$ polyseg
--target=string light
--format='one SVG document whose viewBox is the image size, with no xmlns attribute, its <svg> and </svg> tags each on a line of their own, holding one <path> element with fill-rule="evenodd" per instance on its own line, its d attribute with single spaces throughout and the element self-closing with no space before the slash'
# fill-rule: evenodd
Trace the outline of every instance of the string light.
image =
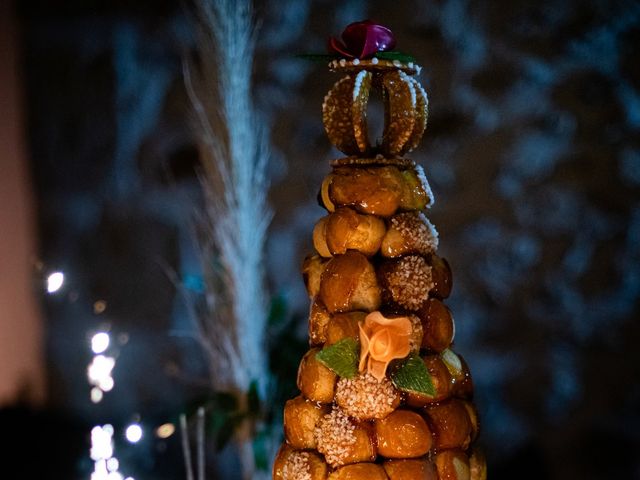
<svg viewBox="0 0 640 480">
<path fill-rule="evenodd" d="M 106 351 L 110 344 L 110 337 L 108 333 L 104 332 L 99 332 L 94 335 L 91 340 L 91 345 L 92 351 L 96 354 L 102 353 Z"/>
<path fill-rule="evenodd" d="M 102 426 L 95 426 L 91 431 L 91 443 L 90 456 L 94 463 L 94 470 L 91 474 L 90 480 L 125 480 L 123 475 L 119 472 L 120 464 L 119 460 L 114 455 L 114 448 L 113 444 L 114 428 L 109 423 Z M 127 477 L 126 480 L 134 480 L 133 477 Z"/>
<path fill-rule="evenodd" d="M 106 460 L 107 471 L 111 472 L 117 472 L 119 468 L 119 462 L 117 458 L 113 457 L 112 457 Z"/>
<path fill-rule="evenodd" d="M 111 373 L 115 365 L 115 358 L 103 355 L 96 355 L 87 369 L 87 374 L 90 384 L 99 388 L 104 392 L 110 391 L 114 385 L 114 381 L 111 375 Z"/>
<path fill-rule="evenodd" d="M 99 388 L 94 386 L 91 390 L 90 395 L 91 401 L 94 403 L 99 403 L 103 398 L 103 391 Z"/>
<path fill-rule="evenodd" d="M 115 384 L 112 374 L 116 361 L 116 357 L 105 354 L 112 344 L 111 335 L 105 331 L 98 331 L 92 335 L 90 343 L 93 357 L 87 368 L 87 378 L 92 387 L 90 391 L 90 398 L 93 404 L 100 403 L 104 397 L 104 393 L 112 390 Z M 94 463 L 94 468 L 89 480 L 135 480 L 130 476 L 125 478 L 123 474 L 119 472 L 120 462 L 114 455 L 114 449 L 113 440 L 114 430 L 112 425 L 108 424 L 101 426 L 95 426 L 91 431 L 91 441 L 90 456 Z M 50 294 L 59 290 L 64 282 L 64 275 L 60 272 L 55 272 L 48 276 L 47 289 Z M 141 426 L 137 424 L 130 424 L 125 431 L 125 438 L 132 443 L 136 443 L 142 439 L 143 433 Z M 94 314 L 99 315 L 106 310 L 107 304 L 106 300 L 97 300 L 93 305 Z M 124 334 L 117 338 L 119 344 L 125 344 L 129 337 Z M 125 335 L 123 342 L 121 336 Z"/>
<path fill-rule="evenodd" d="M 141 440 L 143 433 L 141 426 L 138 424 L 132 424 L 127 427 L 125 434 L 128 441 L 132 443 L 136 443 Z"/>
<path fill-rule="evenodd" d="M 113 448 L 112 439 L 114 431 L 113 426 L 109 424 L 101 426 L 95 426 L 91 431 L 91 446 L 90 455 L 93 460 L 97 462 L 101 460 L 105 461 L 104 467 L 106 471 L 106 460 L 113 456 Z"/>
<path fill-rule="evenodd" d="M 87 367 L 87 377 L 91 386 L 90 397 L 92 403 L 96 404 L 103 401 L 104 393 L 113 390 L 115 383 L 112 374 L 116 361 L 116 357 L 105 354 L 111 345 L 111 337 L 109 333 L 104 331 L 98 331 L 91 336 L 91 349 L 94 355 L 90 363 Z M 91 439 L 90 456 L 94 463 L 94 468 L 89 480 L 135 480 L 130 476 L 125 478 L 123 474 L 119 472 L 120 463 L 114 454 L 114 429 L 112 425 L 106 424 L 102 426 L 95 426 L 91 431 Z M 64 281 L 64 277 L 61 272 L 55 272 L 48 277 L 47 290 L 51 293 L 61 288 Z M 135 443 L 142 439 L 142 428 L 137 424 L 130 424 L 125 431 L 125 435 L 128 441 Z M 97 300 L 93 306 L 95 314 L 100 314 L 105 311 L 107 304 L 106 300 Z"/>
<path fill-rule="evenodd" d="M 47 292 L 51 294 L 56 292 L 61 289 L 64 283 L 64 273 L 57 271 L 52 273 L 48 275 L 47 280 Z"/>
<path fill-rule="evenodd" d="M 160 438 L 165 439 L 169 437 L 174 434 L 175 430 L 175 426 L 171 423 L 166 423 L 164 424 L 159 426 L 156 430 L 156 435 Z"/>
<path fill-rule="evenodd" d="M 99 300 L 95 302 L 94 301 L 93 307 L 94 313 L 97 315 L 101 314 L 106 310 L 107 306 L 107 302 L 103 300 Z"/>
</svg>

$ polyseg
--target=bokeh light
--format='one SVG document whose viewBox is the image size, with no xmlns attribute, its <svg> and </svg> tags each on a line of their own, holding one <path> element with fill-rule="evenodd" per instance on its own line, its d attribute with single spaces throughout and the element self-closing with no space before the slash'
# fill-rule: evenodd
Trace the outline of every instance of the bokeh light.
<svg viewBox="0 0 640 480">
<path fill-rule="evenodd" d="M 60 290 L 64 283 L 64 274 L 58 271 L 52 273 L 48 275 L 47 280 L 47 292 L 51 294 L 56 292 Z"/>
<path fill-rule="evenodd" d="M 166 423 L 164 424 L 159 426 L 156 430 L 156 435 L 160 438 L 164 439 L 169 437 L 175 433 L 175 426 L 171 423 Z"/>
<path fill-rule="evenodd" d="M 138 424 L 130 424 L 126 430 L 125 435 L 128 441 L 132 443 L 136 443 L 140 441 L 142 437 L 143 433 L 141 426 Z"/>
<path fill-rule="evenodd" d="M 92 350 L 95 354 L 99 354 L 105 352 L 109 346 L 110 342 L 110 337 L 108 333 L 104 332 L 99 332 L 94 335 L 91 340 L 91 344 Z"/>
</svg>

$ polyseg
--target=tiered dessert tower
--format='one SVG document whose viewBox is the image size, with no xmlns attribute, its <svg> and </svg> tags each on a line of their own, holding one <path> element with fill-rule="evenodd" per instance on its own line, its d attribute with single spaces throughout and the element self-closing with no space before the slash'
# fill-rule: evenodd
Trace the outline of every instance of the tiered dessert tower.
<svg viewBox="0 0 640 480">
<path fill-rule="evenodd" d="M 428 97 L 414 76 L 421 68 L 390 50 L 394 43 L 390 30 L 370 22 L 351 24 L 342 36 L 346 44 L 334 43 L 334 50 L 348 57 L 330 61 L 330 69 L 347 74 L 328 92 L 323 105 L 323 122 L 330 141 L 348 156 L 332 162 L 332 170 L 322 183 L 318 199 L 329 215 L 319 219 L 312 234 L 316 253 L 305 258 L 303 275 L 310 298 L 309 333 L 310 349 L 301 360 L 297 381 L 300 394 L 286 403 L 284 414 L 285 441 L 275 460 L 272 477 L 277 480 L 486 480 L 486 462 L 474 443 L 478 433 L 478 414 L 472 401 L 473 387 L 467 363 L 452 348 L 455 330 L 453 317 L 444 302 L 452 290 L 452 275 L 447 261 L 437 255 L 438 233 L 423 212 L 434 200 L 422 167 L 403 155 L 417 146 L 427 125 Z M 367 134 L 366 110 L 370 91 L 380 95 L 386 112 L 382 140 L 372 147 Z M 349 42 L 363 44 L 362 55 L 349 53 Z M 364 52 L 373 41 L 375 49 Z"/>
</svg>

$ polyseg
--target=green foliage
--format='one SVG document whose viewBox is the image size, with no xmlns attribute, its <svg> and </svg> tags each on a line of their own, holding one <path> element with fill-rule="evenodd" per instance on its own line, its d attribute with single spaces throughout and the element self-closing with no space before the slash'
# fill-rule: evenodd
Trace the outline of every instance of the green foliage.
<svg viewBox="0 0 640 480">
<path fill-rule="evenodd" d="M 299 54 L 295 57 L 316 62 L 326 63 L 334 60 L 342 58 L 338 55 L 332 54 Z"/>
<path fill-rule="evenodd" d="M 271 431 L 270 426 L 265 426 L 257 431 L 254 437 L 253 442 L 254 461 L 257 469 L 263 471 L 269 471 L 271 461 L 269 449 L 268 450 L 269 439 L 271 435 Z"/>
<path fill-rule="evenodd" d="M 412 392 L 430 396 L 434 396 L 436 392 L 431 376 L 423 360 L 417 354 L 413 354 L 400 364 L 397 368 L 391 375 L 392 381 L 397 388 L 406 392 Z"/>
<path fill-rule="evenodd" d="M 412 56 L 401 52 L 395 51 L 386 51 L 382 52 L 376 52 L 374 56 L 377 58 L 387 60 L 397 60 L 403 63 L 415 62 L 415 58 Z"/>
<path fill-rule="evenodd" d="M 283 296 L 275 296 L 272 300 L 271 311 L 269 322 L 270 327 L 268 341 L 270 369 L 272 374 L 269 392 L 269 401 L 265 408 L 265 421 L 270 422 L 280 422 L 283 406 L 287 399 L 295 396 L 297 389 L 296 381 L 298 365 L 300 360 L 308 349 L 307 339 L 298 334 L 300 330 L 299 326 L 306 322 L 306 318 L 299 315 L 290 315 L 286 300 Z"/>
<path fill-rule="evenodd" d="M 229 412 L 213 410 L 210 415 L 208 425 L 211 439 L 213 438 L 214 447 L 216 452 L 220 452 L 232 439 L 237 429 L 246 417 L 245 412 L 238 412 L 240 411 Z"/>
<path fill-rule="evenodd" d="M 269 313 L 267 319 L 267 324 L 269 328 L 276 328 L 282 325 L 286 321 L 287 315 L 287 303 L 285 298 L 281 295 L 277 295 L 272 298 L 270 306 Z"/>
<path fill-rule="evenodd" d="M 250 384 L 249 390 L 247 394 L 248 413 L 258 414 L 261 410 L 261 401 L 258 390 L 258 382 L 254 379 Z"/>
<path fill-rule="evenodd" d="M 359 343 L 353 338 L 345 338 L 334 344 L 324 348 L 316 355 L 316 359 L 341 377 L 348 378 L 352 378 L 358 373 Z"/>
<path fill-rule="evenodd" d="M 242 421 L 246 417 L 246 413 L 241 410 L 238 396 L 229 392 L 214 392 L 204 397 L 198 397 L 186 408 L 184 412 L 189 420 L 196 417 L 197 410 L 204 406 L 207 420 L 205 425 L 207 438 L 212 439 L 215 451 L 220 451 L 226 446 L 232 437 L 237 427 Z"/>
<path fill-rule="evenodd" d="M 254 455 L 257 468 L 264 471 L 269 469 L 271 460 L 268 446 L 275 432 L 280 435 L 283 404 L 297 393 L 296 374 L 299 362 L 308 348 L 306 340 L 298 335 L 300 324 L 306 320 L 300 316 L 290 315 L 287 302 L 284 296 L 273 296 L 268 317 L 269 335 L 269 360 L 272 375 L 267 398 L 261 398 L 256 379 L 251 382 L 248 391 L 242 394 L 230 392 L 214 392 L 197 398 L 186 407 L 184 412 L 190 420 L 195 417 L 198 408 L 204 407 L 207 415 L 206 430 L 207 437 L 213 444 L 215 451 L 221 451 L 233 438 L 239 427 L 246 421 L 250 421 L 256 429 L 253 438 Z"/>
</svg>

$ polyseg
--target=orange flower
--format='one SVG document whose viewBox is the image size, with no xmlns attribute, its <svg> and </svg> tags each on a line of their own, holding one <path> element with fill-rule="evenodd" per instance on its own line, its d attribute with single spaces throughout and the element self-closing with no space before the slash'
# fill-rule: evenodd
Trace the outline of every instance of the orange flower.
<svg viewBox="0 0 640 480">
<path fill-rule="evenodd" d="M 360 373 L 365 370 L 379 380 L 385 377 L 387 367 L 392 360 L 406 357 L 410 351 L 410 338 L 412 331 L 412 324 L 409 318 L 405 317 L 391 318 L 385 318 L 380 312 L 376 311 L 366 315 L 364 322 L 359 323 L 359 334 L 361 346 L 359 368 Z"/>
</svg>

